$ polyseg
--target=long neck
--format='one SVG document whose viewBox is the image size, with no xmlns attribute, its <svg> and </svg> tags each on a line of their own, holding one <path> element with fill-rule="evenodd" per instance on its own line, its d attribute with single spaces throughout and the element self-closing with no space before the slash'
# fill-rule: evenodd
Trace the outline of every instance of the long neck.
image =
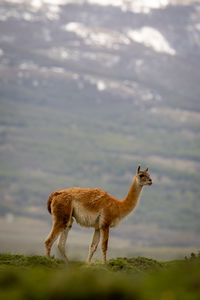
<svg viewBox="0 0 200 300">
<path fill-rule="evenodd" d="M 132 211 L 136 206 L 139 200 L 142 190 L 143 186 L 142 186 L 139 184 L 138 184 L 136 176 L 135 176 L 132 183 L 128 193 L 126 197 L 122 202 L 122 212 L 125 216 L 126 215 Z"/>
</svg>

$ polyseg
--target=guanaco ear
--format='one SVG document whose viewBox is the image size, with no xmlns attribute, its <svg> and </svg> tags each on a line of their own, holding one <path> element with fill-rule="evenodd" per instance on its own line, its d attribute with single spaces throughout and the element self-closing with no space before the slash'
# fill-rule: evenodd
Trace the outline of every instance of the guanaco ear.
<svg viewBox="0 0 200 300">
<path fill-rule="evenodd" d="M 141 172 L 140 171 L 140 165 L 138 165 L 137 173 Z"/>
<path fill-rule="evenodd" d="M 148 166 L 145 171 L 146 172 L 148 172 L 148 168 L 149 170 Z"/>
</svg>

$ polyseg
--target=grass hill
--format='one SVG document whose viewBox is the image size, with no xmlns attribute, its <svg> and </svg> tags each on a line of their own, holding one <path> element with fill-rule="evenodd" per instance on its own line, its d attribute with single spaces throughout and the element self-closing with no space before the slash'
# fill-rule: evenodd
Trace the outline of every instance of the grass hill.
<svg viewBox="0 0 200 300">
<path fill-rule="evenodd" d="M 49 259 L 39 256 L 26 256 L 20 255 L 0 254 L 0 295 L 1 299 L 9 299 L 13 298 L 17 300 L 26 299 L 40 300 L 45 299 L 87 299 L 91 298 L 100 299 L 136 299 L 180 299 L 184 300 L 199 299 L 200 293 L 200 259 L 199 255 L 192 254 L 191 257 L 181 261 L 172 261 L 163 263 L 143 257 L 133 258 L 121 258 L 109 260 L 106 266 L 96 262 L 89 266 L 82 262 L 73 262 L 68 265 L 64 265 L 61 261 L 53 259 Z"/>
</svg>

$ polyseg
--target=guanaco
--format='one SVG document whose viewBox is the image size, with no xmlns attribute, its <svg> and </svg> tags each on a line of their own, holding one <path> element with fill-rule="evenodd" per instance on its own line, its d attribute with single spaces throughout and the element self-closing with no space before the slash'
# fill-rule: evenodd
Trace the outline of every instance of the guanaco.
<svg viewBox="0 0 200 300">
<path fill-rule="evenodd" d="M 74 218 L 79 225 L 86 227 L 94 227 L 94 232 L 89 250 L 87 262 L 90 263 L 93 255 L 97 248 L 101 238 L 101 244 L 103 256 L 103 263 L 106 263 L 106 257 L 109 235 L 109 229 L 119 223 L 119 221 L 131 212 L 136 206 L 139 200 L 144 185 L 151 185 L 152 181 L 148 172 L 148 168 L 143 171 L 140 170 L 140 166 L 139 164 L 137 171 L 127 195 L 123 200 L 113 197 L 103 190 L 96 188 L 90 188 L 74 187 L 63 190 L 55 190 L 49 197 L 47 204 L 47 208 L 50 214 L 52 214 L 53 220 L 53 225 L 50 233 L 45 242 L 46 250 L 46 256 L 50 257 L 51 248 L 55 240 L 59 237 L 57 245 L 62 257 L 66 262 L 68 259 L 65 250 L 65 246 L 69 230 L 71 229 Z"/>
</svg>

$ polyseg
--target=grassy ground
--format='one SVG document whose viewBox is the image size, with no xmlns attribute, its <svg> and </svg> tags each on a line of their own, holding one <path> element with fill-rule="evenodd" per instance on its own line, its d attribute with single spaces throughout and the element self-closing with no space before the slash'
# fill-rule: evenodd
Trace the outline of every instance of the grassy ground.
<svg viewBox="0 0 200 300">
<path fill-rule="evenodd" d="M 97 261 L 93 264 L 89 266 L 82 262 L 74 261 L 67 265 L 63 264 L 62 261 L 54 259 L 47 259 L 42 256 L 26 256 L 20 255 L 0 254 L 0 299 L 64 299 L 86 299 L 90 298 L 95 299 L 154 299 L 171 300 L 178 299 L 182 300 L 186 299 L 191 300 L 196 299 L 200 299 L 200 255 L 194 255 L 184 260 L 180 260 L 165 262 L 161 262 L 143 257 L 133 258 L 124 258 L 112 259 L 108 261 L 107 265 L 103 265 Z"/>
</svg>

